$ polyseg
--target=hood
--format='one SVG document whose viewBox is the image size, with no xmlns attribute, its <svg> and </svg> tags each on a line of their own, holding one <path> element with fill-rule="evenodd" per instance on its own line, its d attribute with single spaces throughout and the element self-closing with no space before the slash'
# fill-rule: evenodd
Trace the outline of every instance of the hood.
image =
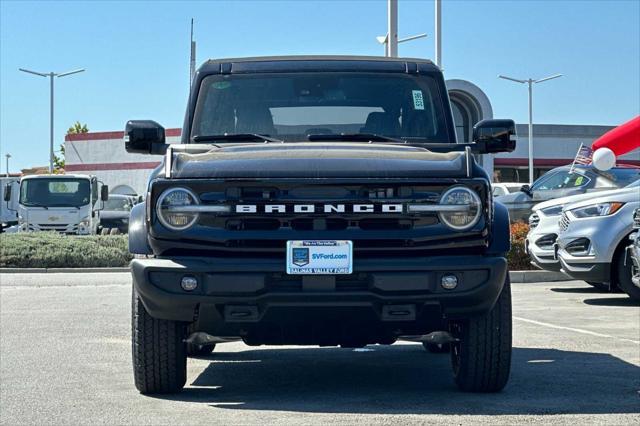
<svg viewBox="0 0 640 426">
<path fill-rule="evenodd" d="M 531 197 L 525 193 L 521 191 L 516 191 L 518 192 L 511 193 L 496 197 L 494 200 L 504 204 L 514 204 L 523 202 L 527 202 L 531 200 Z"/>
<path fill-rule="evenodd" d="M 467 177 L 467 165 L 465 152 L 435 153 L 423 148 L 408 146 L 361 143 L 302 143 L 291 143 L 236 145 L 214 148 L 203 153 L 174 152 L 173 156 L 171 177 L 176 178 L 349 178 L 437 177 L 457 178 Z"/>
<path fill-rule="evenodd" d="M 568 204 L 578 202 L 584 200 L 601 197 L 613 192 L 618 192 L 622 190 L 616 190 L 614 191 L 608 191 L 590 192 L 569 196 L 557 198 L 545 201 L 535 205 L 532 210 L 539 210 L 560 205 Z"/>
<path fill-rule="evenodd" d="M 638 187 L 632 187 L 617 190 L 598 192 L 592 197 L 575 201 L 569 205 L 565 206 L 563 210 L 567 210 L 587 206 L 596 202 L 599 203 L 612 202 L 633 203 L 637 204 L 640 203 L 640 191 Z"/>
<path fill-rule="evenodd" d="M 119 219 L 128 219 L 130 215 L 130 211 L 112 210 L 102 210 L 100 213 L 100 218 L 103 219 L 108 219 L 112 220 Z"/>
</svg>

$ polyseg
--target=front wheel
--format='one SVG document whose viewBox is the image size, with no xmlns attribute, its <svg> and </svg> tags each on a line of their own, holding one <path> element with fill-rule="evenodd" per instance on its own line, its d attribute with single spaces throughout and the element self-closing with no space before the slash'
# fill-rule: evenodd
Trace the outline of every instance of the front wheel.
<svg viewBox="0 0 640 426">
<path fill-rule="evenodd" d="M 633 284 L 632 278 L 634 271 L 633 263 L 631 259 L 625 259 L 625 253 L 623 252 L 616 258 L 616 271 L 617 283 L 621 290 L 627 294 L 632 300 L 640 301 L 640 289 Z"/>
<path fill-rule="evenodd" d="M 454 379 L 459 388 L 465 391 L 478 392 L 497 392 L 503 389 L 509 379 L 512 350 L 512 318 L 510 281 L 507 273 L 502 291 L 494 307 L 487 314 L 462 321 L 452 322 L 450 331 L 460 340 L 451 345 L 451 356 Z"/>
<path fill-rule="evenodd" d="M 142 394 L 170 393 L 182 390 L 186 381 L 186 370 L 187 362 L 185 338 L 186 328 L 184 323 L 174 321 L 157 319 L 150 316 L 144 307 L 135 289 L 132 296 L 132 354 L 135 386 Z"/>
</svg>

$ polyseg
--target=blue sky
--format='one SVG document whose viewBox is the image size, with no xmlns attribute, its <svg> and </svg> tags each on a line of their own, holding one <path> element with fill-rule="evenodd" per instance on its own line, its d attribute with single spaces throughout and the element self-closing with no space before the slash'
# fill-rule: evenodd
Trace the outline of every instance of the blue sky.
<svg viewBox="0 0 640 426">
<path fill-rule="evenodd" d="M 380 55 L 383 49 L 374 38 L 386 32 L 386 1 L 302 1 L 96 2 L 29 2 L 0 0 L 0 156 L 4 173 L 4 153 L 12 153 L 10 170 L 48 164 L 49 116 L 48 80 L 18 72 L 19 66 L 45 72 L 86 68 L 87 72 L 56 80 L 56 145 L 62 143 L 66 129 L 78 119 L 93 131 L 122 130 L 127 119 L 152 118 L 169 128 L 181 126 L 188 87 L 189 21 L 195 17 L 199 64 L 207 58 L 288 54 L 347 54 Z M 523 78 L 563 73 L 565 77 L 536 86 L 534 96 L 534 122 L 568 124 L 619 124 L 640 113 L 640 1 L 618 1 L 443 1 L 443 65 L 446 78 L 462 78 L 475 82 L 489 95 L 496 117 L 514 118 L 518 123 L 527 121 L 526 87 L 495 78 L 500 73 Z M 433 58 L 433 1 L 399 0 L 399 36 L 427 32 L 430 37 L 400 45 L 399 55 Z"/>
</svg>

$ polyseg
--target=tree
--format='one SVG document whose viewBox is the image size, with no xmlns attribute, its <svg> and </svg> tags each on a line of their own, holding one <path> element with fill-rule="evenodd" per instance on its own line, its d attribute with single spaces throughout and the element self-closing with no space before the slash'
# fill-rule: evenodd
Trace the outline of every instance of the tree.
<svg viewBox="0 0 640 426">
<path fill-rule="evenodd" d="M 67 130 L 67 135 L 72 134 L 78 134 L 87 133 L 90 131 L 89 130 L 86 124 L 82 124 L 78 121 L 77 121 Z"/>
<path fill-rule="evenodd" d="M 61 156 L 61 157 L 57 156 L 54 152 L 54 159 L 53 157 L 54 167 L 54 173 L 56 174 L 60 174 L 64 173 L 65 163 L 65 148 L 64 144 L 60 144 L 60 150 L 57 152 L 60 152 Z"/>
<path fill-rule="evenodd" d="M 61 155 L 60 157 L 54 154 L 54 173 L 64 173 L 65 161 L 65 147 L 62 143 L 59 151 Z M 88 133 L 89 130 L 86 124 L 83 124 L 78 121 L 76 121 L 72 126 L 67 129 L 67 135 L 74 134 L 79 134 Z"/>
</svg>

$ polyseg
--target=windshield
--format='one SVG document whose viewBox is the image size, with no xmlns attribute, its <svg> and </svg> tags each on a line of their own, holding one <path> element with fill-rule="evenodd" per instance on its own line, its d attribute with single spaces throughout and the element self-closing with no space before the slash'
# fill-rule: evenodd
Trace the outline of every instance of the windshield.
<svg viewBox="0 0 640 426">
<path fill-rule="evenodd" d="M 443 97 L 447 94 L 440 93 L 438 81 L 429 75 L 419 75 L 387 73 L 321 72 L 296 73 L 236 75 L 214 75 L 206 77 L 202 82 L 197 102 L 191 134 L 191 138 L 198 136 L 233 134 L 257 134 L 269 136 L 284 141 L 305 141 L 311 135 L 352 134 L 363 133 L 384 136 L 417 142 L 455 142 L 454 135 L 449 135 Z"/>
<path fill-rule="evenodd" d="M 25 179 L 21 182 L 20 189 L 20 203 L 26 206 L 59 207 L 76 207 L 87 205 L 90 201 L 90 183 L 88 179 L 65 178 L 38 178 L 36 179 Z"/>
<path fill-rule="evenodd" d="M 124 198 L 116 198 L 111 196 L 104 204 L 104 210 L 115 211 L 130 211 L 131 207 L 128 199 Z"/>
<path fill-rule="evenodd" d="M 614 183 L 617 187 L 623 187 L 637 180 L 640 176 L 640 169 L 629 167 L 631 168 L 613 168 L 605 172 L 600 172 L 601 176 L 602 175 Z"/>
</svg>

